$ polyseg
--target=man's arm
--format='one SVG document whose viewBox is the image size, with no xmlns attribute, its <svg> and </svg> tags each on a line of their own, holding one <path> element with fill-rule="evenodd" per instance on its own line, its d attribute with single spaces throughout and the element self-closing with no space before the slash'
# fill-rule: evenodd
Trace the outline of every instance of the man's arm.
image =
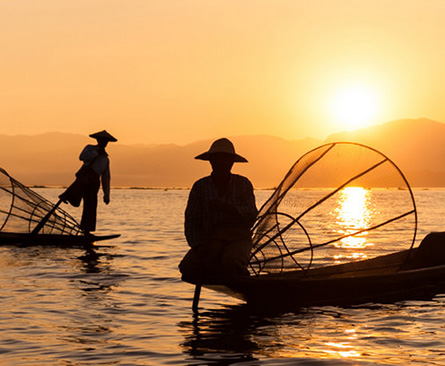
<svg viewBox="0 0 445 366">
<path fill-rule="evenodd" d="M 104 203 L 108 205 L 110 201 L 110 184 L 111 178 L 109 165 L 108 165 L 101 177 L 102 187 L 104 195 L 103 197 Z"/>
</svg>

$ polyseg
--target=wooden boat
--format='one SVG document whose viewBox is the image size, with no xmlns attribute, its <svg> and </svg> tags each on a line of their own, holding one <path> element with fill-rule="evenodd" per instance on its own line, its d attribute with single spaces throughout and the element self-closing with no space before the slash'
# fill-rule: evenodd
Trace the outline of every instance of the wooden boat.
<svg viewBox="0 0 445 366">
<path fill-rule="evenodd" d="M 341 305 L 346 306 L 371 302 L 391 302 L 409 299 L 427 299 L 445 291 L 445 233 L 430 233 L 416 249 L 417 211 L 413 194 L 408 182 L 400 170 L 388 157 L 376 150 L 360 144 L 339 142 L 322 145 L 302 156 L 291 168 L 282 181 L 261 208 L 252 231 L 253 243 L 249 265 L 250 276 L 234 277 L 229 274 L 223 277 L 207 272 L 199 280 L 187 278 L 187 274 L 182 273 L 184 281 L 196 284 L 193 310 L 197 310 L 201 285 L 241 299 L 256 308 L 290 310 L 308 306 Z M 356 254 L 361 254 L 362 260 L 357 260 Z M 391 244 L 395 249 L 391 254 Z M 212 271 L 214 266 L 207 266 Z"/>
<path fill-rule="evenodd" d="M 45 246 L 68 247 L 87 247 L 92 245 L 96 242 L 101 241 L 108 240 L 120 237 L 120 234 L 108 235 L 86 235 L 78 234 L 80 235 L 52 234 L 39 234 L 35 235 L 24 233 L 14 233 L 0 232 L 0 245 L 36 246 Z"/>
<path fill-rule="evenodd" d="M 312 306 L 336 305 L 346 306 L 369 303 L 388 303 L 403 300 L 417 300 L 430 299 L 436 295 L 445 291 L 445 233 L 433 233 L 428 235 L 418 248 L 398 252 L 363 261 L 310 269 L 306 272 L 300 271 L 293 271 L 284 273 L 225 279 L 220 283 L 203 284 L 203 286 L 243 300 L 257 308 L 286 310 Z"/>
<path fill-rule="evenodd" d="M 120 236 L 119 234 L 102 236 L 92 235 L 85 235 L 76 220 L 68 213 L 59 207 L 62 202 L 61 200 L 54 204 L 31 189 L 25 186 L 13 178 L 4 170 L 0 168 L 0 245 L 17 245 L 24 246 L 49 245 L 63 247 L 80 247 L 91 246 L 94 242 L 112 239 Z"/>
</svg>

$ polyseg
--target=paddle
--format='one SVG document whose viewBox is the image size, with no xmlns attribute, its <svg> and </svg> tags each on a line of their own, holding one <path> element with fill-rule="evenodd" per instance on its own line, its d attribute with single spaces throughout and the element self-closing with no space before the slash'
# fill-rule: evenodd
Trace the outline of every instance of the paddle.
<svg viewBox="0 0 445 366">
<path fill-rule="evenodd" d="M 32 236 L 37 235 L 49 219 L 60 205 L 62 202 L 61 198 L 54 206 L 43 218 L 32 231 L 31 234 Z"/>
<path fill-rule="evenodd" d="M 199 313 L 198 312 L 198 307 L 200 296 L 201 288 L 201 284 L 196 284 L 195 288 L 193 301 L 192 305 L 192 309 L 195 314 Z"/>
</svg>

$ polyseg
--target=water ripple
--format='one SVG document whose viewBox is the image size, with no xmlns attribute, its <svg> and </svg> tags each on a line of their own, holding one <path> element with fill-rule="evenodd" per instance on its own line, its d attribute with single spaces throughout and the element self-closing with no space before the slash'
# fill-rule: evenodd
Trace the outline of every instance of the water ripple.
<svg viewBox="0 0 445 366">
<path fill-rule="evenodd" d="M 310 365 L 445 365 L 445 294 L 430 301 L 408 301 L 391 305 L 369 304 L 351 308 L 317 307 L 286 314 L 258 314 L 240 301 L 203 289 L 200 303 L 201 313 L 193 317 L 191 306 L 194 287 L 181 281 L 177 265 L 187 249 L 183 234 L 182 218 L 188 191 L 159 191 L 115 190 L 110 206 L 99 206 L 99 233 L 119 232 L 124 235 L 108 244 L 97 246 L 94 251 L 42 247 L 26 248 L 0 247 L 0 356 L 2 364 L 10 366 L 43 365 L 47 366 L 114 365 Z M 434 229 L 431 222 L 440 222 L 442 213 L 432 207 L 438 199 L 445 200 L 445 191 L 423 191 L 420 209 L 429 214 L 428 229 Z M 270 192 L 257 192 L 262 201 Z M 45 191 L 57 198 L 57 190 Z"/>
</svg>

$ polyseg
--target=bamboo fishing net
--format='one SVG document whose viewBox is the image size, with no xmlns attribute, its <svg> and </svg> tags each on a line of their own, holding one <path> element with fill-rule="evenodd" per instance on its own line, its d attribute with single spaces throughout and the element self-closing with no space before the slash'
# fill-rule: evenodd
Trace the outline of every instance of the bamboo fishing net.
<svg viewBox="0 0 445 366">
<path fill-rule="evenodd" d="M 331 143 L 319 147 L 302 156 L 292 167 L 283 180 L 260 210 L 254 230 L 250 269 L 254 274 L 271 273 L 279 273 L 298 269 L 306 271 L 311 267 L 322 266 L 370 258 L 414 245 L 417 228 L 417 214 L 413 195 L 410 186 L 399 168 L 389 159 L 378 151 L 363 145 L 352 143 Z"/>
<path fill-rule="evenodd" d="M 55 206 L 55 205 L 34 191 L 19 182 L 13 178 L 4 170 L 0 168 L 0 232 L 31 234 L 32 231 Z M 51 215 L 39 232 L 41 234 L 52 234 L 77 235 L 81 233 L 79 226 L 75 219 L 59 207 Z"/>
</svg>

